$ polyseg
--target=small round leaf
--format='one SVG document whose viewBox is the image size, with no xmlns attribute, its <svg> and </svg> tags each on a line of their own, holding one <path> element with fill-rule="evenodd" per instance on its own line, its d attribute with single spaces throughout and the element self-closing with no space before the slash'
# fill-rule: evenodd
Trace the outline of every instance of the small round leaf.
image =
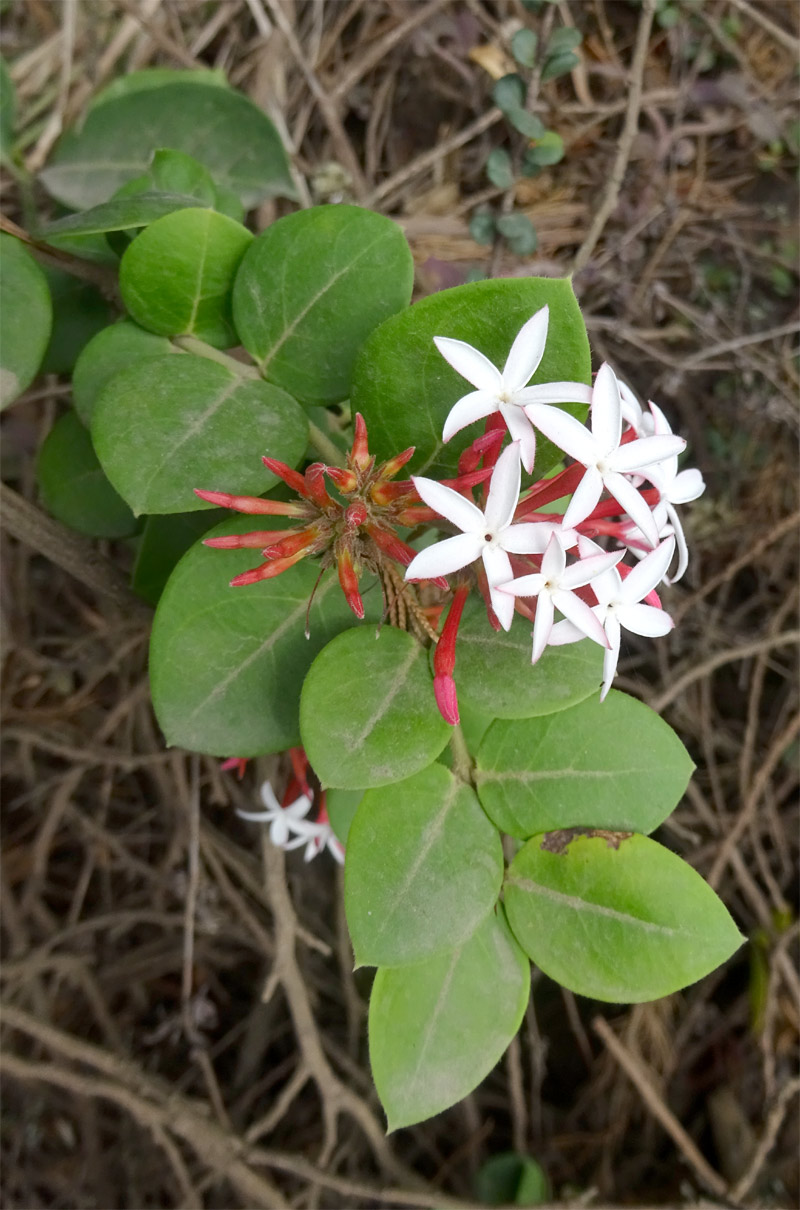
<svg viewBox="0 0 800 1210">
<path fill-rule="evenodd" d="M 0 236 L 0 407 L 4 407 L 15 399 L 26 389 L 38 371 L 50 338 L 52 319 L 52 306 L 47 280 L 43 272 L 19 240 L 3 232 Z"/>
<path fill-rule="evenodd" d="M 92 537 L 115 538 L 129 535 L 135 531 L 137 522 L 130 509 L 113 488 L 104 474 L 94 451 L 89 434 L 73 411 L 67 412 L 57 420 L 40 449 L 37 464 L 37 479 L 43 505 L 54 517 L 74 530 Z"/>
<path fill-rule="evenodd" d="M 167 338 L 155 335 L 129 320 L 123 320 L 104 328 L 95 335 L 83 349 L 75 365 L 72 382 L 73 402 L 79 416 L 87 425 L 90 421 L 95 401 L 101 390 L 114 374 L 128 366 L 140 364 L 144 358 L 157 357 L 180 352 Z"/>
</svg>

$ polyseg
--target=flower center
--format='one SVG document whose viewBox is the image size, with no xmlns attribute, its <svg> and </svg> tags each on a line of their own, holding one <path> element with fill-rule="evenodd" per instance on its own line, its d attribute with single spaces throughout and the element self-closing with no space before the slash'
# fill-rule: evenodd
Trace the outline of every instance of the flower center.
<svg viewBox="0 0 800 1210">
<path fill-rule="evenodd" d="M 485 532 L 483 536 L 486 543 L 491 543 L 494 539 L 494 535 L 489 532 Z"/>
</svg>

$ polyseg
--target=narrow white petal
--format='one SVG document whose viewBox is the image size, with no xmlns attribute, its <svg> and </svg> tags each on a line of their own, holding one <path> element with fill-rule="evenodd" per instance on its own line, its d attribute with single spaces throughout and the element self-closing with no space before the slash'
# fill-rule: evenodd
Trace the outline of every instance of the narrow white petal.
<svg viewBox="0 0 800 1210">
<path fill-rule="evenodd" d="M 616 376 L 608 363 L 604 363 L 597 374 L 592 396 L 591 415 L 591 424 L 592 434 L 603 455 L 606 456 L 619 447 L 621 433 L 622 413 L 619 387 Z"/>
<path fill-rule="evenodd" d="M 547 336 L 549 317 L 549 308 L 545 306 L 523 325 L 513 343 L 503 370 L 503 379 L 506 390 L 512 392 L 524 386 L 532 377 L 540 362 L 544 351 Z"/>
<path fill-rule="evenodd" d="M 443 428 L 442 440 L 447 443 L 455 434 L 474 422 L 490 415 L 498 409 L 496 393 L 478 390 L 467 394 L 457 401 L 448 415 Z"/>
<path fill-rule="evenodd" d="M 490 591 L 490 596 L 493 609 L 504 630 L 509 631 L 513 619 L 514 611 L 514 596 L 498 590 L 498 585 L 509 582 L 514 574 L 507 554 L 502 549 L 488 546 L 484 548 L 482 556 Z"/>
<path fill-rule="evenodd" d="M 705 492 L 705 484 L 701 472 L 695 468 L 689 468 L 679 473 L 669 487 L 668 496 L 670 503 L 675 504 L 687 503 L 700 497 Z"/>
<path fill-rule="evenodd" d="M 652 511 L 647 503 L 633 485 L 622 474 L 612 473 L 604 476 L 605 487 L 627 513 L 636 526 L 640 529 L 644 537 L 654 549 L 657 545 L 659 538 L 658 527 Z"/>
<path fill-rule="evenodd" d="M 238 817 L 248 821 L 270 823 L 275 816 L 276 812 L 272 810 L 252 812 L 244 811 L 237 808 L 236 813 Z M 281 808 L 277 807 L 277 813 L 280 813 Z"/>
<path fill-rule="evenodd" d="M 519 447 L 519 458 L 528 473 L 532 473 L 534 464 L 536 449 L 536 436 L 534 428 L 522 409 L 514 404 L 501 404 L 499 409 L 505 420 L 511 438 Z"/>
<path fill-rule="evenodd" d="M 622 417 L 634 430 L 637 435 L 641 435 L 643 416 L 642 408 L 635 394 L 627 384 L 617 379 L 620 396 Z"/>
<path fill-rule="evenodd" d="M 555 624 L 551 631 L 548 642 L 548 646 L 559 646 L 571 644 L 582 640 L 586 637 L 584 632 L 567 619 L 563 619 Z"/>
<path fill-rule="evenodd" d="M 555 528 L 561 529 L 550 522 L 525 522 L 507 527 L 502 534 L 501 541 L 502 548 L 510 553 L 521 554 L 543 554 Z"/>
<path fill-rule="evenodd" d="M 609 646 L 604 655 L 603 682 L 600 697 L 600 701 L 604 700 L 607 695 L 615 677 L 620 651 L 620 629 L 615 619 L 610 619 L 607 629 L 607 635 Z"/>
<path fill-rule="evenodd" d="M 476 534 L 459 534 L 425 548 L 412 560 L 405 573 L 405 580 L 433 579 L 451 574 L 469 565 L 480 557 L 483 547 L 483 540 Z"/>
<path fill-rule="evenodd" d="M 445 518 L 464 532 L 469 533 L 481 532 L 484 527 L 484 519 L 482 511 L 472 502 L 456 491 L 435 481 L 423 477 L 411 476 L 416 490 L 422 500 L 437 513 Z"/>
<path fill-rule="evenodd" d="M 667 514 L 670 518 L 677 545 L 678 557 L 678 566 L 673 576 L 669 579 L 668 583 L 675 583 L 681 579 L 688 567 L 688 548 L 682 524 L 676 510 L 671 505 L 667 505 Z"/>
<path fill-rule="evenodd" d="M 607 647 L 608 643 L 603 625 L 594 610 L 578 597 L 571 592 L 558 589 L 553 595 L 553 600 L 555 605 L 565 617 L 581 630 L 588 638 L 602 646 Z"/>
<path fill-rule="evenodd" d="M 649 407 L 652 420 L 651 431 L 652 435 L 671 435 L 672 431 L 671 427 L 663 411 L 653 401 L 649 401 Z"/>
<path fill-rule="evenodd" d="M 499 457 L 492 473 L 485 511 L 483 515 L 487 532 L 496 533 L 510 524 L 519 499 L 521 476 L 519 443 L 514 442 L 503 450 Z"/>
<path fill-rule="evenodd" d="M 592 556 L 582 559 L 565 569 L 560 579 L 560 583 L 565 589 L 570 590 L 593 582 L 594 578 L 614 567 L 620 562 L 624 555 L 624 551 L 614 551 Z"/>
<path fill-rule="evenodd" d="M 539 573 L 535 573 L 504 582 L 498 582 L 498 589 L 513 596 L 529 597 L 536 596 L 540 593 L 546 578 Z"/>
<path fill-rule="evenodd" d="M 685 439 L 675 436 L 652 436 L 637 439 L 619 447 L 607 459 L 607 463 L 615 472 L 632 473 L 681 453 L 686 446 Z"/>
<path fill-rule="evenodd" d="M 581 480 L 574 492 L 563 518 L 563 525 L 568 528 L 576 526 L 586 519 L 598 503 L 603 489 L 603 479 L 599 471 L 594 466 L 590 466 Z"/>
<path fill-rule="evenodd" d="M 584 465 L 591 466 L 597 462 L 601 453 L 593 437 L 584 426 L 574 417 L 558 408 L 543 404 L 534 403 L 525 405 L 524 411 L 533 424 L 559 448 Z"/>
<path fill-rule="evenodd" d="M 590 404 L 592 395 L 592 387 L 583 383 L 563 380 L 524 387 L 514 393 L 515 403 L 524 406 L 531 404 L 540 404 L 544 405 L 568 403 L 577 403 Z"/>
<path fill-rule="evenodd" d="M 674 627 L 674 621 L 664 610 L 644 604 L 622 605 L 617 608 L 617 614 L 620 624 L 626 629 L 639 635 L 650 637 L 660 637 L 670 632 Z"/>
<path fill-rule="evenodd" d="M 260 788 L 260 797 L 266 808 L 271 811 L 279 811 L 281 808 L 276 796 L 269 781 L 265 781 Z"/>
<path fill-rule="evenodd" d="M 543 653 L 546 647 L 553 628 L 554 616 L 554 608 L 552 599 L 549 592 L 543 592 L 538 597 L 533 629 L 532 663 L 536 663 Z"/>
<path fill-rule="evenodd" d="M 289 823 L 284 814 L 282 814 L 274 819 L 270 827 L 269 836 L 271 842 L 278 847 L 283 847 L 287 842 L 290 836 Z"/>
<path fill-rule="evenodd" d="M 503 382 L 501 373 L 483 354 L 465 342 L 457 339 L 445 337 L 434 337 L 434 342 L 438 350 L 454 369 L 477 389 L 495 394 L 502 390 Z"/>
<path fill-rule="evenodd" d="M 566 566 L 566 552 L 555 535 L 551 535 L 541 563 L 541 574 L 547 579 L 558 580 L 563 573 Z"/>
<path fill-rule="evenodd" d="M 619 599 L 628 605 L 640 602 L 663 581 L 673 557 L 675 546 L 674 537 L 669 537 L 637 564 L 623 581 Z"/>
</svg>

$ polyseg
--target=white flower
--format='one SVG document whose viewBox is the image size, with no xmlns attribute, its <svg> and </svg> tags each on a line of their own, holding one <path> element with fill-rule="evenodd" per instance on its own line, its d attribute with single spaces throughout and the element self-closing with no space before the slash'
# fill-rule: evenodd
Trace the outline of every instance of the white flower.
<svg viewBox="0 0 800 1210">
<path fill-rule="evenodd" d="M 518 503 L 521 474 L 518 442 L 514 442 L 505 449 L 498 459 L 492 475 L 485 511 L 452 489 L 430 479 L 413 477 L 416 491 L 426 504 L 463 532 L 427 547 L 414 558 L 406 570 L 405 579 L 433 579 L 451 574 L 481 558 L 486 572 L 493 609 L 504 630 L 510 629 L 515 606 L 511 596 L 497 592 L 497 585 L 512 578 L 513 572 L 507 552 L 521 554 L 536 553 L 542 549 L 541 525 L 536 523 L 511 524 Z"/>
<path fill-rule="evenodd" d="M 554 614 L 556 607 L 584 635 L 605 647 L 609 644 L 602 626 L 591 607 L 578 597 L 573 590 L 594 581 L 597 577 L 620 561 L 624 552 L 599 553 L 580 560 L 569 567 L 566 566 L 566 554 L 556 535 L 552 535 L 543 557 L 540 572 L 518 578 L 500 586 L 502 592 L 522 597 L 537 596 L 537 603 L 533 629 L 532 663 L 539 659 L 548 643 L 554 624 Z"/>
<path fill-rule="evenodd" d="M 672 618 L 663 609 L 641 603 L 663 580 L 675 550 L 675 539 L 670 537 L 646 556 L 623 578 L 615 566 L 603 572 L 592 581 L 592 588 L 599 601 L 593 612 L 602 625 L 608 642 L 604 658 L 604 676 L 600 699 L 604 701 L 615 676 L 620 650 L 622 628 L 643 636 L 656 637 L 666 634 L 675 627 Z M 583 633 L 568 620 L 555 625 L 549 640 L 552 645 L 562 645 L 583 639 Z M 581 539 L 581 550 L 600 551 L 600 547 L 587 539 Z"/>
<path fill-rule="evenodd" d="M 269 824 L 269 840 L 276 846 L 289 851 L 305 845 L 304 860 L 309 861 L 327 847 L 339 863 L 344 862 L 344 848 L 338 840 L 328 822 L 321 823 L 310 821 L 306 818 L 312 804 L 312 796 L 300 795 L 294 802 L 283 807 L 279 803 L 269 782 L 265 782 L 261 787 L 261 797 L 266 809 L 256 812 L 237 811 L 238 816 L 246 820 Z"/>
<path fill-rule="evenodd" d="M 649 507 L 626 475 L 647 473 L 644 469 L 680 453 L 687 445 L 683 438 L 670 435 L 643 437 L 621 445 L 622 411 L 619 386 L 615 374 L 607 363 L 598 372 L 592 393 L 591 416 L 591 433 L 573 417 L 559 409 L 539 403 L 525 405 L 526 416 L 556 445 L 587 468 L 564 515 L 564 526 L 575 526 L 587 518 L 597 504 L 604 488 L 609 492 L 642 531 L 653 548 L 658 544 L 658 532 Z"/>
<path fill-rule="evenodd" d="M 453 435 L 471 423 L 500 411 L 513 441 L 519 442 L 519 456 L 528 473 L 532 473 L 537 439 L 533 428 L 522 409 L 523 405 L 533 403 L 589 402 L 592 389 L 583 383 L 555 382 L 533 386 L 526 386 L 540 364 L 546 341 L 549 319 L 549 309 L 546 305 L 525 323 L 515 338 L 502 372 L 491 363 L 486 356 L 465 342 L 448 337 L 433 337 L 436 347 L 449 364 L 477 389 L 460 398 L 450 411 L 443 429 L 443 441 L 448 442 Z"/>
<path fill-rule="evenodd" d="M 678 459 L 677 454 L 646 470 L 645 475 L 660 492 L 660 505 L 664 507 L 676 539 L 678 555 L 678 568 L 668 582 L 674 583 L 684 575 L 688 564 L 688 549 L 682 525 L 675 505 L 687 503 L 699 498 L 705 490 L 705 484 L 701 473 L 697 468 L 678 469 Z M 670 425 L 660 408 L 650 401 L 650 408 L 653 424 L 653 432 L 657 435 L 672 435 Z"/>
</svg>

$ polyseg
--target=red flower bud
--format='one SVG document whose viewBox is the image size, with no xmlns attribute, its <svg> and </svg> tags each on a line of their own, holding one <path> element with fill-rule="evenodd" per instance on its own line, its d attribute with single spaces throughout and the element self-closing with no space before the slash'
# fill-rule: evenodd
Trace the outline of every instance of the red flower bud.
<svg viewBox="0 0 800 1210">
<path fill-rule="evenodd" d="M 263 455 L 262 461 L 266 468 L 282 480 L 294 491 L 304 497 L 308 495 L 303 475 L 292 469 L 287 464 L 275 459 Z"/>
<path fill-rule="evenodd" d="M 304 517 L 308 515 L 308 509 L 300 502 L 286 502 L 247 496 L 233 495 L 229 493 L 194 489 L 194 493 L 201 499 L 216 505 L 236 511 L 255 515 L 259 514 L 278 515 Z"/>
<path fill-rule="evenodd" d="M 339 491 L 345 494 L 349 494 L 357 489 L 358 481 L 356 474 L 350 469 L 327 466 L 326 473 L 335 485 Z"/>
<path fill-rule="evenodd" d="M 373 461 L 368 450 L 368 442 L 366 425 L 360 413 L 356 413 L 354 421 L 354 441 L 348 459 L 350 466 L 362 471 L 368 470 Z"/>
<path fill-rule="evenodd" d="M 355 615 L 360 621 L 364 616 L 364 606 L 358 587 L 359 578 L 353 563 L 352 557 L 348 549 L 341 549 L 337 555 L 337 565 L 339 582 L 348 604 Z"/>
</svg>

